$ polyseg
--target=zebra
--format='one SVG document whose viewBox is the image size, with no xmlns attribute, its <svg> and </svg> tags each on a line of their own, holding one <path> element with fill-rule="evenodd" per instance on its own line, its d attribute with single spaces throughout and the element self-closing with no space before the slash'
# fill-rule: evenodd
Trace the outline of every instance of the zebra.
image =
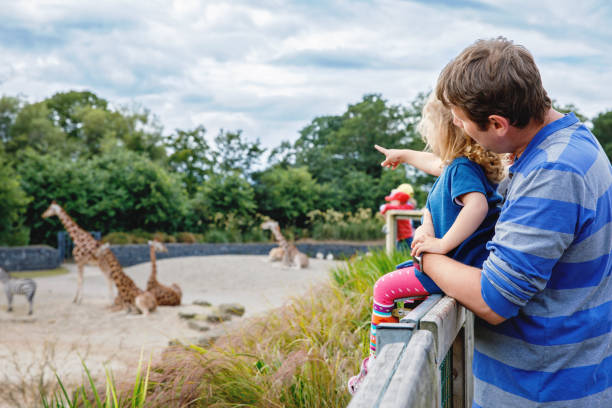
<svg viewBox="0 0 612 408">
<path fill-rule="evenodd" d="M 18 278 L 12 279 L 6 271 L 0 267 L 0 282 L 3 283 L 8 302 L 8 312 L 12 312 L 12 302 L 14 294 L 20 295 L 24 295 L 27 299 L 29 303 L 29 315 L 32 315 L 33 311 L 33 300 L 36 290 L 36 283 L 32 279 L 24 278 Z"/>
</svg>

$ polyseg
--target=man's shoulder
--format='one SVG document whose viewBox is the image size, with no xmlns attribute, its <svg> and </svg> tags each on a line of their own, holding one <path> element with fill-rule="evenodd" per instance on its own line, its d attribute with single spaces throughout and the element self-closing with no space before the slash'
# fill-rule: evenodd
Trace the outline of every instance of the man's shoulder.
<svg viewBox="0 0 612 408">
<path fill-rule="evenodd" d="M 580 122 L 576 122 L 570 126 L 558 130 L 550 134 L 544 139 L 539 144 L 516 170 L 526 176 L 530 173 L 541 170 L 555 170 L 558 172 L 567 172 L 584 176 L 592 167 L 597 161 L 601 161 L 603 151 L 596 139 L 584 124 Z"/>
</svg>

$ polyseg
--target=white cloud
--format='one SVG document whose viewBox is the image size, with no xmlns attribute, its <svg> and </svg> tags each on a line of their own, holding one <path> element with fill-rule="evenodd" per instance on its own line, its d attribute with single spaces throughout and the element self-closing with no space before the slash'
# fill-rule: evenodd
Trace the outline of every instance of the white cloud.
<svg viewBox="0 0 612 408">
<path fill-rule="evenodd" d="M 222 128 L 229 130 L 242 129 L 249 140 L 259 138 L 267 148 L 277 146 L 282 139 L 295 140 L 298 131 L 318 115 L 339 114 L 367 93 L 380 93 L 393 103 L 409 103 L 418 93 L 432 88 L 441 68 L 463 48 L 477 39 L 504 35 L 532 50 L 550 95 L 561 103 L 574 103 L 589 117 L 612 107 L 607 96 L 611 94 L 612 28 L 608 27 L 612 12 L 606 2 L 522 1 L 509 5 L 490 0 L 461 3 L 450 1 L 400 1 L 394 0 L 309 2 L 272 0 L 219 2 L 187 0 L 169 2 L 159 1 L 38 1 L 10 3 L 0 10 L 0 18 L 6 22 L 0 29 L 0 94 L 26 94 L 30 100 L 40 100 L 56 92 L 74 89 L 88 89 L 116 104 L 140 103 L 156 114 L 169 132 L 176 128 L 188 129 L 203 124 L 213 136 Z"/>
</svg>

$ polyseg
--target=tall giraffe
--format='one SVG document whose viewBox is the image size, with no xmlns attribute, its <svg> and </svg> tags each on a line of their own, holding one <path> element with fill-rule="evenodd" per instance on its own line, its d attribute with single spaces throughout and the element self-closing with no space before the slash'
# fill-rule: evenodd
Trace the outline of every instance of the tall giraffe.
<svg viewBox="0 0 612 408">
<path fill-rule="evenodd" d="M 85 264 L 92 262 L 98 262 L 96 251 L 100 244 L 92 235 L 80 227 L 67 213 L 61 206 L 54 201 L 50 205 L 42 215 L 43 219 L 53 216 L 57 216 L 70 236 L 74 244 L 72 253 L 75 261 L 78 267 L 77 284 L 77 291 L 73 300 L 74 303 L 81 303 L 82 297 L 83 273 Z M 107 280 L 109 291 L 109 299 L 113 299 L 113 282 L 108 271 L 101 269 Z"/>
<path fill-rule="evenodd" d="M 284 237 L 280 231 L 280 227 L 276 221 L 270 220 L 263 223 L 261 227 L 265 230 L 270 230 L 283 250 L 283 264 L 287 266 L 297 265 L 300 268 L 304 268 L 308 267 L 309 261 L 307 255 L 299 251 L 293 243 L 289 243 Z"/>
<path fill-rule="evenodd" d="M 98 259 L 101 268 L 110 272 L 110 277 L 115 283 L 118 293 L 115 304 L 122 308 L 127 308 L 128 312 L 135 311 L 139 311 L 145 316 L 156 309 L 157 303 L 153 294 L 147 291 L 144 291 L 137 287 L 133 280 L 125 274 L 118 260 L 111 250 L 109 244 L 105 243 L 98 248 L 95 255 Z"/>
<path fill-rule="evenodd" d="M 167 249 L 164 244 L 156 240 L 148 241 L 150 251 L 151 267 L 151 274 L 147 283 L 147 291 L 154 295 L 158 305 L 177 306 L 181 304 L 182 291 L 178 285 L 174 282 L 170 287 L 160 284 L 157 279 L 156 252 L 167 252 Z"/>
</svg>

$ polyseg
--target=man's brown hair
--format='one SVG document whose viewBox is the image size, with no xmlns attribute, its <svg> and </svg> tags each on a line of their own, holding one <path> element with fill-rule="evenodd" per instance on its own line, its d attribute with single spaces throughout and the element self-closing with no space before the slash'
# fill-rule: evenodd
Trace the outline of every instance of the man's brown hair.
<svg viewBox="0 0 612 408">
<path fill-rule="evenodd" d="M 539 123 L 543 122 L 545 114 L 551 106 L 551 101 L 543 87 L 539 71 L 530 52 L 523 46 L 517 45 L 503 37 L 488 40 L 479 40 L 467 48 L 446 66 L 441 72 L 436 89 L 437 96 L 446 106 L 453 105 L 463 109 L 469 118 L 483 130 L 488 127 L 490 115 L 499 115 L 508 119 L 513 127 L 524 128 L 532 118 Z"/>
</svg>

